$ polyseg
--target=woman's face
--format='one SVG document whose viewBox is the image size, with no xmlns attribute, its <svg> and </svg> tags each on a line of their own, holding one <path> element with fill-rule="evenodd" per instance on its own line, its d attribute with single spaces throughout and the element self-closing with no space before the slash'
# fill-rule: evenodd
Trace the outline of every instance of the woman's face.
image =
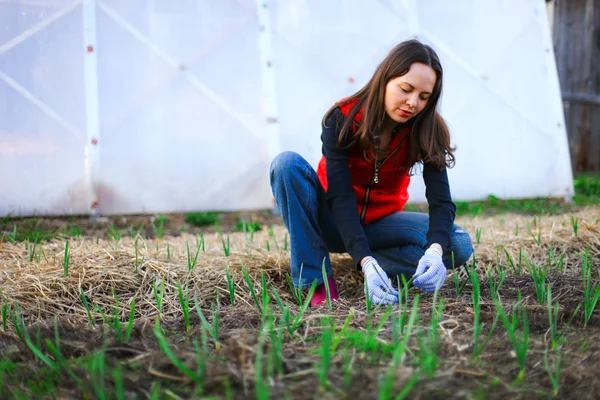
<svg viewBox="0 0 600 400">
<path fill-rule="evenodd" d="M 426 105 L 433 91 L 436 81 L 436 74 L 433 68 L 427 65 L 420 63 L 413 63 L 408 71 L 405 75 L 394 78 L 387 83 L 385 93 L 385 109 L 388 116 L 394 121 L 398 123 L 403 123 L 414 117 L 420 113 Z"/>
</svg>

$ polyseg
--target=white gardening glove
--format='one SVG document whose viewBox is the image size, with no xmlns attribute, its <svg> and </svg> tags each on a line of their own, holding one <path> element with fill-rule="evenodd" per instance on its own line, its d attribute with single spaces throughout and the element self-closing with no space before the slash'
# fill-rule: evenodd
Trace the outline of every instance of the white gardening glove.
<svg viewBox="0 0 600 400">
<path fill-rule="evenodd" d="M 433 292 L 443 286 L 447 275 L 447 270 L 443 263 L 441 251 L 434 248 L 429 248 L 419 261 L 416 272 L 413 277 L 413 284 L 426 292 Z"/>
<path fill-rule="evenodd" d="M 371 301 L 375 304 L 391 304 L 398 303 L 398 293 L 389 282 L 388 277 L 384 270 L 379 266 L 376 260 L 372 257 L 368 256 L 362 264 L 362 270 L 366 278 L 365 289 L 365 295 L 370 296 Z"/>
</svg>

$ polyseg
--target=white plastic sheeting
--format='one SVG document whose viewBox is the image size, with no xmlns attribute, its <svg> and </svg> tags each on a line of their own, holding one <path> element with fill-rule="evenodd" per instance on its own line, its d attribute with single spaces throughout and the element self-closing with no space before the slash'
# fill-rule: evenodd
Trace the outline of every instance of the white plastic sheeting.
<svg viewBox="0 0 600 400">
<path fill-rule="evenodd" d="M 495 0 L 481 1 L 407 0 L 398 1 L 238 0 L 0 0 L 0 195 L 0 215 L 155 212 L 268 208 L 274 205 L 267 177 L 270 160 L 281 150 L 297 150 L 315 166 L 321 154 L 320 124 L 323 113 L 337 100 L 358 90 L 370 77 L 378 63 L 396 43 L 415 36 L 436 48 L 446 72 L 442 112 L 451 125 L 453 142 L 458 146 L 456 167 L 449 172 L 454 199 L 477 199 L 493 194 L 499 197 L 571 196 L 572 178 L 557 75 L 543 0 Z M 415 176 L 411 185 L 411 201 L 424 201 L 422 178 Z"/>
</svg>

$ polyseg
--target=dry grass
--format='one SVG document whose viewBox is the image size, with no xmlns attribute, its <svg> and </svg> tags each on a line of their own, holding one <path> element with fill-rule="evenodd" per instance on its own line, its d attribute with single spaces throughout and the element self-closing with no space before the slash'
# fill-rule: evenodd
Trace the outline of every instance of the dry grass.
<svg viewBox="0 0 600 400">
<path fill-rule="evenodd" d="M 0 292 L 4 299 L 18 304 L 30 323 L 57 317 L 86 324 L 87 314 L 81 301 L 80 287 L 90 301 L 106 310 L 115 305 L 113 290 L 124 307 L 136 300 L 137 317 L 152 317 L 157 315 L 152 287 L 164 278 L 166 290 L 164 314 L 175 317 L 180 314 L 176 283 L 186 284 L 205 304 L 215 300 L 217 289 L 225 295 L 228 291 L 224 270 L 228 267 L 237 287 L 236 301 L 250 305 L 254 303 L 245 285 L 241 271 L 243 265 L 260 287 L 260 274 L 264 270 L 270 284 L 292 300 L 285 276 L 289 271 L 289 251 L 283 251 L 286 231 L 284 226 L 275 226 L 273 232 L 281 250 L 276 250 L 274 240 L 266 230 L 255 233 L 251 244 L 249 234 L 235 232 L 222 234 L 216 233 L 204 236 L 204 251 L 200 251 L 195 267 L 189 272 L 187 246 L 193 259 L 200 236 L 187 235 L 151 239 L 124 237 L 119 241 L 90 238 L 69 239 L 70 254 L 68 276 L 64 277 L 63 266 L 65 242 L 55 240 L 38 246 L 35 251 L 41 253 L 40 261 L 30 261 L 26 243 L 0 243 L 0 258 L 2 265 L 0 280 Z M 554 249 L 557 257 L 564 252 L 564 272 L 577 276 L 581 267 L 581 254 L 587 246 L 596 259 L 600 254 L 600 208 L 592 207 L 571 215 L 535 218 L 515 215 L 505 215 L 501 217 L 464 217 L 456 220 L 473 238 L 478 269 L 482 274 L 498 265 L 509 266 L 505 248 L 516 264 L 521 250 L 535 264 L 544 264 L 548 257 L 548 249 Z M 344 300 L 358 307 L 364 303 L 361 277 L 354 271 L 350 258 L 345 255 L 332 255 L 335 274 Z M 230 237 L 230 257 L 224 255 L 223 240 Z M 574 235 L 570 217 L 578 219 L 578 238 Z M 478 229 L 481 233 L 479 243 L 475 242 Z M 269 240 L 271 252 L 265 249 Z M 167 253 L 167 245 L 170 249 L 170 259 Z M 452 284 L 449 278 L 445 286 Z"/>
<path fill-rule="evenodd" d="M 163 320 L 165 325 L 183 333 L 182 312 L 178 296 L 178 284 L 188 287 L 190 298 L 197 296 L 203 309 L 209 310 L 219 291 L 222 352 L 229 361 L 213 365 L 212 382 L 217 394 L 223 387 L 223 376 L 228 376 L 233 386 L 248 394 L 248 381 L 252 381 L 257 339 L 256 332 L 262 321 L 241 272 L 243 265 L 259 289 L 262 271 L 268 281 L 291 305 L 294 301 L 285 277 L 288 272 L 289 252 L 282 249 L 286 232 L 284 226 L 274 226 L 273 238 L 265 228 L 251 238 L 245 233 L 212 233 L 204 236 L 205 251 L 200 251 L 194 269 L 188 270 L 188 245 L 193 260 L 199 237 L 187 234 L 159 239 L 123 237 L 119 242 L 89 237 L 69 240 L 70 255 L 68 277 L 63 272 L 64 241 L 55 240 L 38 245 L 32 262 L 27 244 L 0 242 L 0 292 L 4 302 L 17 304 L 27 325 L 46 325 L 56 319 L 72 327 L 89 327 L 88 315 L 81 298 L 81 289 L 89 302 L 108 314 L 119 300 L 121 320 L 126 321 L 131 303 L 135 300 L 136 332 L 144 339 L 144 325 L 159 315 L 153 288 L 164 280 Z M 544 397 L 549 392 L 549 382 L 543 366 L 543 350 L 548 328 L 546 308 L 537 304 L 531 278 L 525 268 L 519 275 L 508 260 L 507 252 L 516 264 L 520 251 L 535 265 L 547 264 L 550 249 L 558 257 L 564 252 L 564 269 L 549 276 L 554 298 L 560 301 L 561 324 L 569 319 L 582 296 L 581 271 L 581 253 L 587 248 L 594 261 L 594 278 L 599 279 L 600 241 L 600 207 L 590 207 L 569 215 L 534 217 L 507 215 L 499 217 L 463 217 L 456 220 L 473 238 L 482 291 L 482 318 L 488 327 L 495 314 L 487 282 L 487 271 L 505 267 L 510 274 L 499 292 L 506 307 L 513 302 L 521 290 L 529 314 L 533 341 L 527 369 L 527 389 L 512 386 L 516 365 L 503 329 L 498 329 L 481 358 L 483 365 L 471 361 L 472 309 L 469 283 L 462 294 L 458 295 L 450 276 L 441 292 L 445 302 L 440 328 L 442 365 L 432 380 L 424 381 L 411 393 L 415 397 L 462 397 L 475 396 L 481 390 L 492 397 L 505 397 L 507 393 L 516 398 Z M 285 341 L 286 375 L 273 382 L 272 392 L 279 395 L 304 388 L 310 395 L 296 397 L 305 398 L 316 395 L 312 349 L 322 329 L 317 323 L 325 316 L 333 317 L 339 329 L 350 312 L 354 314 L 350 328 L 362 330 L 370 317 L 366 312 L 362 280 L 347 255 L 332 255 L 335 276 L 342 299 L 335 303 L 331 312 L 325 307 L 310 310 L 298 338 Z M 575 316 L 567 334 L 569 343 L 564 347 L 562 397 L 593 398 L 600 387 L 600 374 L 596 368 L 600 359 L 600 348 L 597 342 L 600 310 L 596 309 L 589 327 L 583 329 L 581 316 Z M 384 361 L 358 360 L 349 390 L 359 398 L 370 398 L 377 389 Z M 160 359 L 144 366 L 151 379 L 162 374 L 177 382 L 177 371 L 165 372 L 156 366 L 169 364 L 155 347 L 145 344 L 142 353 Z M 431 297 L 423 294 L 419 309 L 424 327 L 431 312 Z M 225 271 L 228 267 L 235 284 L 235 307 L 230 306 Z M 397 387 L 407 380 L 416 367 L 405 363 L 398 372 Z M 340 385 L 334 385 L 335 389 L 318 395 L 325 398 L 342 398 Z M 382 343 L 389 343 L 392 332 L 387 324 L 380 333 Z M 86 341 L 73 337 L 73 349 L 82 347 Z M 342 382 L 342 373 L 333 371 L 331 382 Z M 226 256 L 223 248 L 228 236 L 231 244 L 230 255 Z M 342 354 L 335 354 L 332 363 L 342 365 Z M 192 334 L 199 332 L 199 319 L 195 317 Z M 572 224 L 575 218 L 579 226 L 576 238 Z M 409 346 L 418 352 L 418 343 L 411 339 Z M 93 313 L 96 322 L 102 322 L 100 313 Z M 411 298 L 420 292 L 411 287 Z M 462 280 L 468 279 L 464 269 L 460 274 Z M 117 359 L 141 357 L 136 354 Z M 585 342 L 586 352 L 579 351 Z"/>
</svg>

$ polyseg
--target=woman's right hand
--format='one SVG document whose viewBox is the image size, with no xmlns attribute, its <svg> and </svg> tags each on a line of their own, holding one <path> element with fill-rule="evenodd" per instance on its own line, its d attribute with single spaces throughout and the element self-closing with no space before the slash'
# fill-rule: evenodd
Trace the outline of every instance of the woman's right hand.
<svg viewBox="0 0 600 400">
<path fill-rule="evenodd" d="M 368 256 L 361 260 L 361 264 L 362 270 L 366 278 L 365 287 L 365 295 L 369 296 L 372 302 L 376 304 L 384 304 L 386 305 L 398 303 L 398 292 L 390 283 L 387 275 L 377 262 L 373 257 Z"/>
</svg>

